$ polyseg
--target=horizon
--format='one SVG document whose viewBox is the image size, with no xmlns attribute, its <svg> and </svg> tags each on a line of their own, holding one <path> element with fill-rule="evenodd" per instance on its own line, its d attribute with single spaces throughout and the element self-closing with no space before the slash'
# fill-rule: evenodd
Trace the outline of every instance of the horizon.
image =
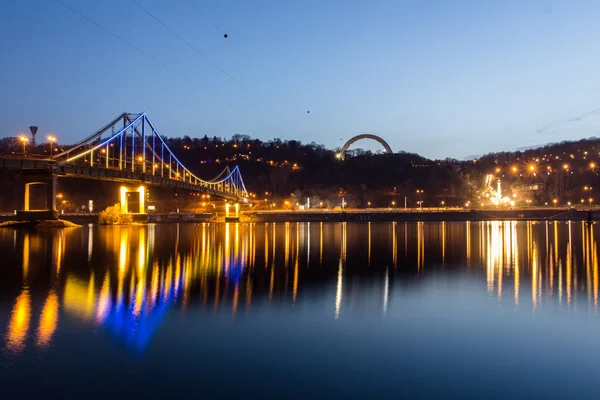
<svg viewBox="0 0 600 400">
<path fill-rule="evenodd" d="M 40 126 L 39 138 L 51 131 L 65 144 L 94 132 L 123 110 L 145 109 L 154 119 L 164 135 L 171 137 L 229 137 L 240 132 L 265 141 L 274 138 L 320 143 L 333 150 L 357 134 L 370 133 L 383 137 L 395 151 L 413 152 L 430 159 L 466 159 L 491 152 L 507 151 L 565 140 L 581 140 L 598 134 L 600 83 L 594 74 L 600 64 L 593 39 L 600 31 L 592 19 L 600 5 L 590 1 L 562 4 L 545 1 L 524 5 L 515 1 L 484 5 L 474 2 L 413 4 L 392 2 L 277 3 L 267 1 L 250 5 L 242 2 L 208 4 L 195 0 L 165 4 L 155 1 L 84 3 L 65 0 L 41 3 L 31 0 L 0 5 L 2 17 L 0 47 L 7 62 L 0 66 L 0 74 L 8 78 L 0 98 L 0 131 L 3 136 L 15 136 L 30 124 Z M 377 151 L 377 144 L 359 143 L 365 150 Z"/>
</svg>

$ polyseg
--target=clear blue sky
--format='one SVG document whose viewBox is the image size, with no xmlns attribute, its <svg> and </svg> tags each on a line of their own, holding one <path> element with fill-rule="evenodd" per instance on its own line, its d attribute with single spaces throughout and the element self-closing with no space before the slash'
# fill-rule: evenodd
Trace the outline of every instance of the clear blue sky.
<svg viewBox="0 0 600 400">
<path fill-rule="evenodd" d="M 216 28 L 185 0 L 136 0 L 239 83 L 207 61 L 129 0 L 62 1 L 190 80 L 185 79 L 136 51 L 53 0 L 0 0 L 0 135 L 9 137 L 27 129 L 28 124 L 38 124 L 41 132 L 54 131 L 61 142 L 71 142 L 96 130 L 120 113 L 146 111 L 162 133 L 168 136 L 224 136 L 242 132 L 265 140 L 276 137 L 321 143 L 333 148 L 359 133 L 375 133 L 386 139 L 394 150 L 414 151 L 431 158 L 463 157 L 492 151 L 507 150 L 549 142 L 600 135 L 600 46 L 599 1 L 380 1 L 322 0 L 284 1 L 190 0 L 220 29 Z M 360 141 L 358 147 L 377 148 Z"/>
</svg>

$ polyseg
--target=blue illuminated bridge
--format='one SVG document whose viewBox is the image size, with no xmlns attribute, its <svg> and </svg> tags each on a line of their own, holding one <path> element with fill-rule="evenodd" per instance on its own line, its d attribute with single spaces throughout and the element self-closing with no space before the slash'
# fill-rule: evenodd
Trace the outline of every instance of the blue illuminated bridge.
<svg viewBox="0 0 600 400">
<path fill-rule="evenodd" d="M 145 113 L 135 114 L 123 113 L 99 130 L 63 151 L 49 157 L 38 155 L 0 155 L 0 168 L 22 170 L 24 191 L 22 210 L 35 214 L 41 219 L 46 215 L 56 215 L 56 179 L 60 176 L 115 181 L 121 182 L 125 185 L 136 185 L 136 189 L 142 185 L 153 185 L 204 193 L 235 202 L 246 202 L 249 197 L 238 166 L 231 169 L 227 167 L 212 179 L 204 179 L 195 175 L 178 159 Z M 29 191 L 30 185 L 46 185 L 46 210 L 29 210 Z"/>
</svg>

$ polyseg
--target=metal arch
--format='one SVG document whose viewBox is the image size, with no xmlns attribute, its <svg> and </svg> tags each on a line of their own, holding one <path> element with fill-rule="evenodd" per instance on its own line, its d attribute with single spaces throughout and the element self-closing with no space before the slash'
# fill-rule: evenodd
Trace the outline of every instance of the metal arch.
<svg viewBox="0 0 600 400">
<path fill-rule="evenodd" d="M 393 153 L 392 149 L 386 141 L 380 137 L 376 135 L 372 134 L 361 134 L 352 138 L 346 142 L 340 151 L 342 155 L 346 152 L 351 145 L 357 141 L 364 139 L 370 139 L 376 141 L 382 145 L 387 153 Z"/>
</svg>

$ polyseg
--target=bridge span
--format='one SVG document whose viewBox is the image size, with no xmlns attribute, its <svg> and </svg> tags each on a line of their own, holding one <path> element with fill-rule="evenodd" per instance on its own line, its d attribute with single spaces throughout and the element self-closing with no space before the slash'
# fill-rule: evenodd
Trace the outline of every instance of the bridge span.
<svg viewBox="0 0 600 400">
<path fill-rule="evenodd" d="M 37 155 L 0 155 L 0 168 L 22 171 L 23 201 L 19 216 L 28 219 L 40 219 L 57 218 L 56 203 L 56 178 L 61 177 L 70 177 L 123 182 L 120 198 L 122 209 L 128 212 L 126 192 L 139 192 L 141 206 L 143 191 L 137 189 L 146 185 L 161 186 L 176 189 L 205 193 L 234 202 L 247 202 L 249 197 L 238 165 L 231 169 L 227 167 L 212 179 L 204 180 L 193 173 L 177 157 L 168 146 L 145 113 L 135 114 L 123 113 L 101 129 L 59 153 L 48 157 Z M 46 208 L 42 210 L 30 210 L 29 188 L 33 185 L 46 185 Z"/>
</svg>

